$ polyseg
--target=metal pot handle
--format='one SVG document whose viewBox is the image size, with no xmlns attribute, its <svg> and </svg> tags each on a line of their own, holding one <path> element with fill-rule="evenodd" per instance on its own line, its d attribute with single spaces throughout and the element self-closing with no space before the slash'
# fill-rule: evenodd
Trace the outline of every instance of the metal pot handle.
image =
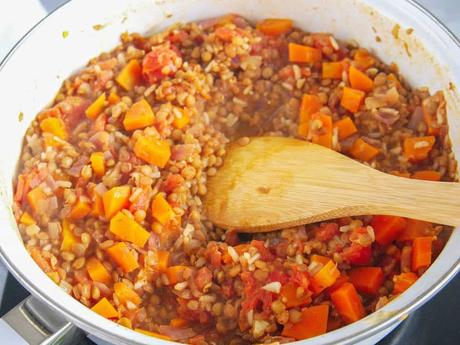
<svg viewBox="0 0 460 345">
<path fill-rule="evenodd" d="M 55 344 L 64 345 L 78 344 L 85 335 L 82 331 L 35 297 L 29 296 L 1 318 L 0 323 L 0 336 L 5 338 L 1 339 L 0 343 L 7 341 L 8 344 L 22 345 L 51 345 Z"/>
</svg>

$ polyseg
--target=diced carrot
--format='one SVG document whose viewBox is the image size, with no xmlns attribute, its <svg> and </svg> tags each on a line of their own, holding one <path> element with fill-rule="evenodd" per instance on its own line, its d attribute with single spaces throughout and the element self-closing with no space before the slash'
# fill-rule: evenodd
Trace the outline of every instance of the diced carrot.
<svg viewBox="0 0 460 345">
<path fill-rule="evenodd" d="M 363 103 L 365 97 L 365 93 L 363 91 L 347 87 L 344 87 L 340 105 L 351 112 L 354 113 L 358 112 L 360 108 Z"/>
<path fill-rule="evenodd" d="M 336 121 L 333 126 L 333 127 L 338 129 L 338 136 L 339 140 L 342 140 L 356 133 L 357 129 L 353 121 L 350 117 L 346 116 L 340 120 Z"/>
<path fill-rule="evenodd" d="M 392 171 L 388 172 L 393 175 L 401 177 L 410 178 L 410 173 L 406 172 Z"/>
<path fill-rule="evenodd" d="M 91 308 L 91 310 L 106 318 L 117 318 L 119 315 L 118 311 L 114 308 L 112 304 L 106 299 L 108 298 L 103 297 L 100 301 Z"/>
<path fill-rule="evenodd" d="M 130 186 L 126 185 L 114 187 L 104 193 L 103 197 L 103 201 L 105 213 L 106 218 L 109 219 L 113 217 L 117 212 L 126 207 L 127 203 L 128 203 L 131 192 Z"/>
<path fill-rule="evenodd" d="M 34 219 L 28 212 L 24 212 L 21 216 L 19 220 L 21 224 L 28 225 L 36 224 L 36 221 Z"/>
<path fill-rule="evenodd" d="M 317 263 L 323 266 L 327 264 L 327 263 L 332 260 L 329 257 L 315 254 L 313 254 L 310 259 L 311 262 Z"/>
<path fill-rule="evenodd" d="M 411 178 L 416 179 L 432 181 L 440 181 L 441 177 L 442 176 L 440 172 L 432 170 L 420 170 L 422 171 L 418 171 L 413 174 L 412 174 Z"/>
<path fill-rule="evenodd" d="M 298 136 L 301 137 L 306 138 L 308 136 L 310 124 L 309 122 L 303 122 L 305 123 L 300 123 L 298 126 Z"/>
<path fill-rule="evenodd" d="M 310 47 L 293 43 L 289 43 L 288 47 L 289 53 L 289 62 L 309 63 L 313 63 L 320 62 L 322 58 L 322 54 L 320 49 Z"/>
<path fill-rule="evenodd" d="M 359 137 L 354 143 L 352 147 L 349 152 L 353 157 L 362 161 L 369 161 L 376 157 L 380 152 L 381 151 L 377 148 L 369 144 Z"/>
<path fill-rule="evenodd" d="M 393 294 L 399 294 L 405 291 L 412 285 L 416 282 L 418 278 L 417 274 L 416 274 L 412 272 L 405 272 L 407 273 L 402 273 L 399 275 L 395 275 L 393 278 L 394 285 L 393 290 Z"/>
<path fill-rule="evenodd" d="M 136 156 L 140 158 L 148 163 L 155 165 L 163 169 L 169 160 L 171 153 L 169 144 L 166 140 L 162 140 L 154 137 L 148 136 L 140 136 L 137 140 L 134 146 L 133 150 Z"/>
<path fill-rule="evenodd" d="M 168 279 L 170 285 L 173 285 L 177 283 L 183 279 L 183 271 L 188 267 L 179 265 L 177 266 L 172 266 L 168 267 L 165 271 L 165 273 Z"/>
<path fill-rule="evenodd" d="M 62 220 L 62 237 L 61 248 L 60 246 L 61 251 L 72 251 L 72 248 L 74 244 L 78 243 L 76 236 L 75 236 L 70 228 L 70 225 L 67 219 Z"/>
<path fill-rule="evenodd" d="M 257 23 L 256 28 L 261 32 L 266 35 L 273 36 L 277 36 L 287 32 L 291 30 L 292 26 L 292 20 L 288 19 L 268 18 Z"/>
<path fill-rule="evenodd" d="M 331 293 L 330 297 L 334 305 L 336 310 L 346 324 L 351 323 L 357 321 L 365 316 L 365 311 L 361 300 L 353 284 L 347 282 Z"/>
<path fill-rule="evenodd" d="M 41 203 L 42 204 L 47 198 L 47 196 L 43 191 L 41 187 L 36 187 L 28 192 L 27 196 L 27 200 L 30 206 L 34 212 L 44 211 L 42 209 Z"/>
<path fill-rule="evenodd" d="M 181 129 L 187 125 L 190 121 L 189 113 L 187 109 L 184 108 L 179 111 L 180 112 L 180 116 L 174 116 L 173 122 L 173 126 L 178 129 Z"/>
<path fill-rule="evenodd" d="M 153 332 L 138 328 L 135 328 L 134 331 L 148 336 L 165 340 L 169 340 L 172 341 L 173 339 L 171 337 L 161 334 Z"/>
<path fill-rule="evenodd" d="M 433 237 L 418 237 L 413 240 L 412 251 L 412 271 L 416 272 L 422 268 L 427 268 L 431 264 L 432 258 L 432 245 Z"/>
<path fill-rule="evenodd" d="M 115 235 L 121 240 L 130 242 L 142 248 L 145 244 L 150 236 L 150 233 L 147 231 L 138 223 L 133 219 L 129 217 L 125 214 L 120 211 L 111 218 L 109 227 L 109 231 Z"/>
<path fill-rule="evenodd" d="M 104 109 L 106 100 L 106 96 L 103 92 L 94 102 L 90 104 L 90 105 L 85 111 L 86 116 L 91 120 L 95 120 L 98 116 Z"/>
<path fill-rule="evenodd" d="M 152 213 L 152 217 L 153 217 L 157 220 L 163 225 L 164 225 L 168 222 L 173 218 L 175 217 L 175 212 L 164 197 L 163 194 L 159 193 L 153 198 L 151 207 Z"/>
<path fill-rule="evenodd" d="M 371 224 L 374 230 L 375 238 L 376 242 L 382 245 L 388 245 L 398 237 L 406 226 L 407 223 L 405 218 L 394 216 L 377 215 L 373 217 Z"/>
<path fill-rule="evenodd" d="M 287 337 L 293 338 L 297 340 L 305 339 L 317 336 L 326 333 L 327 329 L 329 310 L 329 306 L 325 304 L 321 304 L 307 308 L 304 308 L 301 313 L 301 317 L 299 322 L 295 323 L 289 323 L 285 325 L 282 332 L 282 336 Z"/>
<path fill-rule="evenodd" d="M 304 293 L 302 296 L 298 297 L 297 293 L 298 285 L 292 282 L 282 285 L 280 293 L 283 299 L 283 301 L 287 308 L 291 308 L 311 303 L 311 297 L 309 293 Z"/>
<path fill-rule="evenodd" d="M 105 215 L 104 208 L 103 200 L 101 196 L 97 193 L 95 192 L 93 193 L 92 202 L 93 202 L 92 207 L 90 214 L 91 216 L 100 217 L 98 216 L 103 216 Z"/>
<path fill-rule="evenodd" d="M 40 129 L 44 132 L 49 133 L 58 137 L 63 140 L 67 140 L 68 139 L 68 135 L 64 122 L 61 118 L 53 117 L 47 117 L 49 118 L 44 118 L 40 123 Z"/>
<path fill-rule="evenodd" d="M 336 264 L 329 258 L 317 255 L 312 255 L 311 262 L 316 263 L 323 266 L 314 274 L 311 280 L 311 289 L 313 293 L 318 294 L 328 287 L 332 286 L 339 277 L 340 276 L 340 272 L 337 268 Z"/>
<path fill-rule="evenodd" d="M 367 50 L 363 49 L 358 49 L 355 54 L 354 57 L 354 62 L 356 66 L 357 67 L 363 70 L 366 70 L 371 67 L 375 64 L 375 59 L 371 56 Z"/>
<path fill-rule="evenodd" d="M 136 60 L 130 60 L 120 72 L 116 78 L 116 80 L 120 86 L 121 86 L 127 91 L 131 91 L 135 86 L 140 84 L 142 80 L 142 69 L 140 63 Z"/>
<path fill-rule="evenodd" d="M 114 92 L 111 92 L 108 97 L 108 100 L 109 104 L 113 105 L 119 102 L 120 101 L 120 97 Z"/>
<path fill-rule="evenodd" d="M 300 124 L 307 123 L 309 123 L 310 119 L 313 114 L 318 112 L 321 109 L 322 105 L 320 98 L 316 95 L 310 94 L 304 94 L 302 98 L 301 107 L 300 105 L 299 122 Z"/>
<path fill-rule="evenodd" d="M 378 292 L 384 281 L 384 274 L 382 268 L 378 267 L 357 267 L 348 272 L 351 282 L 359 292 L 371 295 L 375 295 L 379 293 Z"/>
<path fill-rule="evenodd" d="M 310 130 L 312 131 L 312 139 L 311 137 L 312 142 L 332 149 L 332 117 L 328 115 L 321 113 L 317 113 L 312 115 L 311 120 Z"/>
<path fill-rule="evenodd" d="M 170 320 L 170 326 L 177 328 L 182 328 L 187 326 L 188 325 L 188 321 L 186 319 L 180 318 L 175 318 Z"/>
<path fill-rule="evenodd" d="M 100 282 L 106 284 L 106 285 L 111 283 L 112 279 L 110 274 L 106 268 L 96 257 L 91 257 L 93 258 L 88 259 L 86 263 L 86 269 L 91 279 L 96 282 Z"/>
<path fill-rule="evenodd" d="M 152 125 L 155 121 L 155 117 L 152 109 L 149 103 L 144 99 L 142 99 L 131 106 L 128 110 L 124 118 L 123 123 L 125 130 L 130 131 L 147 127 Z"/>
<path fill-rule="evenodd" d="M 69 214 L 68 213 L 68 218 L 72 220 L 79 220 L 85 217 L 90 213 L 91 209 L 90 205 L 86 201 L 81 198 L 78 198 L 75 204 L 73 205 L 71 210 Z"/>
<path fill-rule="evenodd" d="M 101 177 L 105 175 L 105 162 L 104 153 L 102 152 L 93 152 L 90 156 L 90 160 L 92 169 L 97 176 Z"/>
<path fill-rule="evenodd" d="M 428 236 L 432 234 L 433 228 L 433 224 L 425 221 L 411 219 L 407 219 L 405 227 L 400 234 L 397 239 L 399 241 L 411 241 L 418 237 Z"/>
<path fill-rule="evenodd" d="M 433 146 L 435 142 L 435 136 L 427 136 L 425 137 L 414 137 L 406 138 L 403 145 L 404 149 L 404 154 L 409 160 L 414 161 L 420 161 L 426 159 Z"/>
<path fill-rule="evenodd" d="M 121 303 L 126 304 L 128 301 L 136 305 L 139 305 L 142 301 L 141 297 L 132 289 L 122 282 L 116 282 L 114 285 L 114 291 L 118 298 Z"/>
<path fill-rule="evenodd" d="M 155 252 L 157 261 L 157 267 L 160 272 L 162 272 L 166 270 L 168 268 L 169 264 L 169 259 L 170 253 L 167 251 L 163 250 L 159 250 Z"/>
<path fill-rule="evenodd" d="M 15 188 L 14 200 L 20 202 L 22 202 L 26 192 L 28 189 L 29 179 L 24 176 L 24 174 L 19 174 L 17 178 L 17 182 Z"/>
<path fill-rule="evenodd" d="M 128 273 L 138 268 L 139 266 L 138 262 L 127 246 L 124 242 L 120 242 L 106 249 L 107 253 L 117 265 L 121 267 L 126 273 Z"/>
<path fill-rule="evenodd" d="M 341 62 L 323 62 L 322 65 L 322 79 L 336 79 L 341 80 L 342 78 L 343 67 L 343 63 Z"/>
<path fill-rule="evenodd" d="M 352 66 L 350 66 L 349 71 L 349 78 L 350 84 L 353 89 L 362 90 L 360 91 L 368 92 L 372 90 L 374 86 L 373 83 L 372 79 L 367 76 L 367 75 L 356 68 Z"/>
</svg>

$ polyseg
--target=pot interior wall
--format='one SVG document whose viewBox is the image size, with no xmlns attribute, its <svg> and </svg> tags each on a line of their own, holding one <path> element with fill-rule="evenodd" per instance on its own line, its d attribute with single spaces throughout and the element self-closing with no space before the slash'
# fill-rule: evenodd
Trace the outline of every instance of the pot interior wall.
<svg viewBox="0 0 460 345">
<path fill-rule="evenodd" d="M 112 323 L 96 315 L 68 296 L 59 288 L 36 266 L 23 247 L 11 215 L 12 183 L 17 160 L 25 131 L 34 116 L 50 102 L 63 81 L 94 56 L 115 46 L 121 33 L 126 31 L 153 32 L 160 30 L 175 22 L 197 20 L 229 13 L 238 13 L 253 20 L 268 17 L 285 17 L 294 19 L 295 25 L 309 31 L 333 32 L 339 39 L 355 39 L 361 46 L 369 48 L 387 63 L 395 62 L 413 86 L 427 85 L 431 90 L 444 89 L 448 103 L 450 133 L 458 157 L 460 146 L 460 119 L 458 111 L 460 104 L 455 88 L 460 82 L 460 69 L 453 57 L 459 56 L 459 49 L 442 29 L 436 26 L 432 20 L 416 11 L 414 5 L 406 1 L 393 2 L 377 0 L 358 1 L 328 0 L 193 0 L 160 1 L 144 0 L 137 1 L 111 0 L 93 1 L 86 0 L 70 2 L 37 27 L 16 50 L 0 72 L 0 97 L 2 101 L 2 125 L 0 129 L 0 177 L 2 181 L 2 195 L 6 203 L 0 210 L 1 231 L 0 248 L 10 265 L 17 273 L 21 281 L 35 293 L 55 303 L 74 322 L 102 338 L 117 343 L 147 343 L 149 339 Z M 386 321 L 400 310 L 414 303 L 414 299 L 432 290 L 437 281 L 455 268 L 459 256 L 456 248 L 460 247 L 460 236 L 455 232 L 439 259 L 411 290 L 383 309 L 360 322 L 312 340 L 310 344 L 321 342 L 334 342 L 348 338 L 347 342 L 353 342 L 353 335 L 364 328 Z M 400 23 L 397 39 L 394 31 L 396 22 Z M 96 24 L 104 25 L 102 30 L 96 30 L 92 27 Z M 410 35 L 407 31 L 408 27 L 415 29 Z"/>
</svg>

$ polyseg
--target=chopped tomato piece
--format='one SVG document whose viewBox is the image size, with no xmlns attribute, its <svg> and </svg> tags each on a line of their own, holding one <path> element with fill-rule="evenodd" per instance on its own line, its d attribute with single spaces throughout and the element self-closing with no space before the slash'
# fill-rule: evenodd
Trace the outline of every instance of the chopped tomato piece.
<svg viewBox="0 0 460 345">
<path fill-rule="evenodd" d="M 256 247 L 259 252 L 261 256 L 262 260 L 269 261 L 273 260 L 274 258 L 273 254 L 270 252 L 268 248 L 266 248 L 264 242 L 256 240 L 253 240 L 251 243 L 252 246 Z"/>
<path fill-rule="evenodd" d="M 332 47 L 332 42 L 333 38 L 331 35 L 322 33 L 314 33 L 313 35 L 312 33 L 313 44 L 315 48 L 321 49 L 326 48 L 330 49 L 334 49 L 333 45 Z"/>
<path fill-rule="evenodd" d="M 72 130 L 83 120 L 86 118 L 85 111 L 91 103 L 91 100 L 80 97 L 73 96 L 69 96 L 55 106 L 61 111 L 61 116 L 68 130 Z"/>
<path fill-rule="evenodd" d="M 164 192 L 169 194 L 170 193 L 174 191 L 174 189 L 178 188 L 184 182 L 184 178 L 181 175 L 177 174 L 171 174 L 166 178 L 162 185 L 162 188 Z"/>
<path fill-rule="evenodd" d="M 175 74 L 178 68 L 181 64 L 181 60 L 177 53 L 172 49 L 166 46 L 157 46 L 152 48 L 152 51 L 145 56 L 142 63 L 142 70 L 144 78 L 151 84 L 155 83 L 167 76 Z"/>
<path fill-rule="evenodd" d="M 203 267 L 197 271 L 196 275 L 194 280 L 196 285 L 199 290 L 202 290 L 212 282 L 212 273 L 207 267 Z"/>
<path fill-rule="evenodd" d="M 370 246 L 364 247 L 356 243 L 352 243 L 352 245 L 344 250 L 342 254 L 343 259 L 351 264 L 358 265 L 368 265 L 372 258 L 372 250 Z"/>
<path fill-rule="evenodd" d="M 339 234 L 339 230 L 338 225 L 337 223 L 322 223 L 319 227 L 314 230 L 315 237 L 318 241 L 325 242 L 331 240 L 334 236 Z"/>
</svg>

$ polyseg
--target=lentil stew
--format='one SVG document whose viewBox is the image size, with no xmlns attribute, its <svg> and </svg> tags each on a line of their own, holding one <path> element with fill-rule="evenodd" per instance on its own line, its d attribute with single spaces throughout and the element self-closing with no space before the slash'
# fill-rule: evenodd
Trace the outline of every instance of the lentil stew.
<svg viewBox="0 0 460 345">
<path fill-rule="evenodd" d="M 295 28 L 289 19 L 266 19 L 253 26 L 240 16 L 232 15 L 194 23 L 180 24 L 146 38 L 138 34 L 122 34 L 120 46 L 91 60 L 86 67 L 65 81 L 51 106 L 38 114 L 27 131 L 16 180 L 13 210 L 26 248 L 39 267 L 66 292 L 97 313 L 124 326 L 158 338 L 194 344 L 284 343 L 313 337 L 361 319 L 403 293 L 423 274 L 440 252 L 453 229 L 416 220 L 381 215 L 338 219 L 264 234 L 243 234 L 214 227 L 202 211 L 201 197 L 206 194 L 206 180 L 224 163 L 226 143 L 234 140 L 244 145 L 250 136 L 266 135 L 295 137 L 320 144 L 350 156 L 381 171 L 409 178 L 455 181 L 456 165 L 447 133 L 446 106 L 442 92 L 430 94 L 427 88 L 411 89 L 394 64 L 387 65 L 353 41 L 339 41 L 327 33 L 306 33 Z"/>
</svg>

